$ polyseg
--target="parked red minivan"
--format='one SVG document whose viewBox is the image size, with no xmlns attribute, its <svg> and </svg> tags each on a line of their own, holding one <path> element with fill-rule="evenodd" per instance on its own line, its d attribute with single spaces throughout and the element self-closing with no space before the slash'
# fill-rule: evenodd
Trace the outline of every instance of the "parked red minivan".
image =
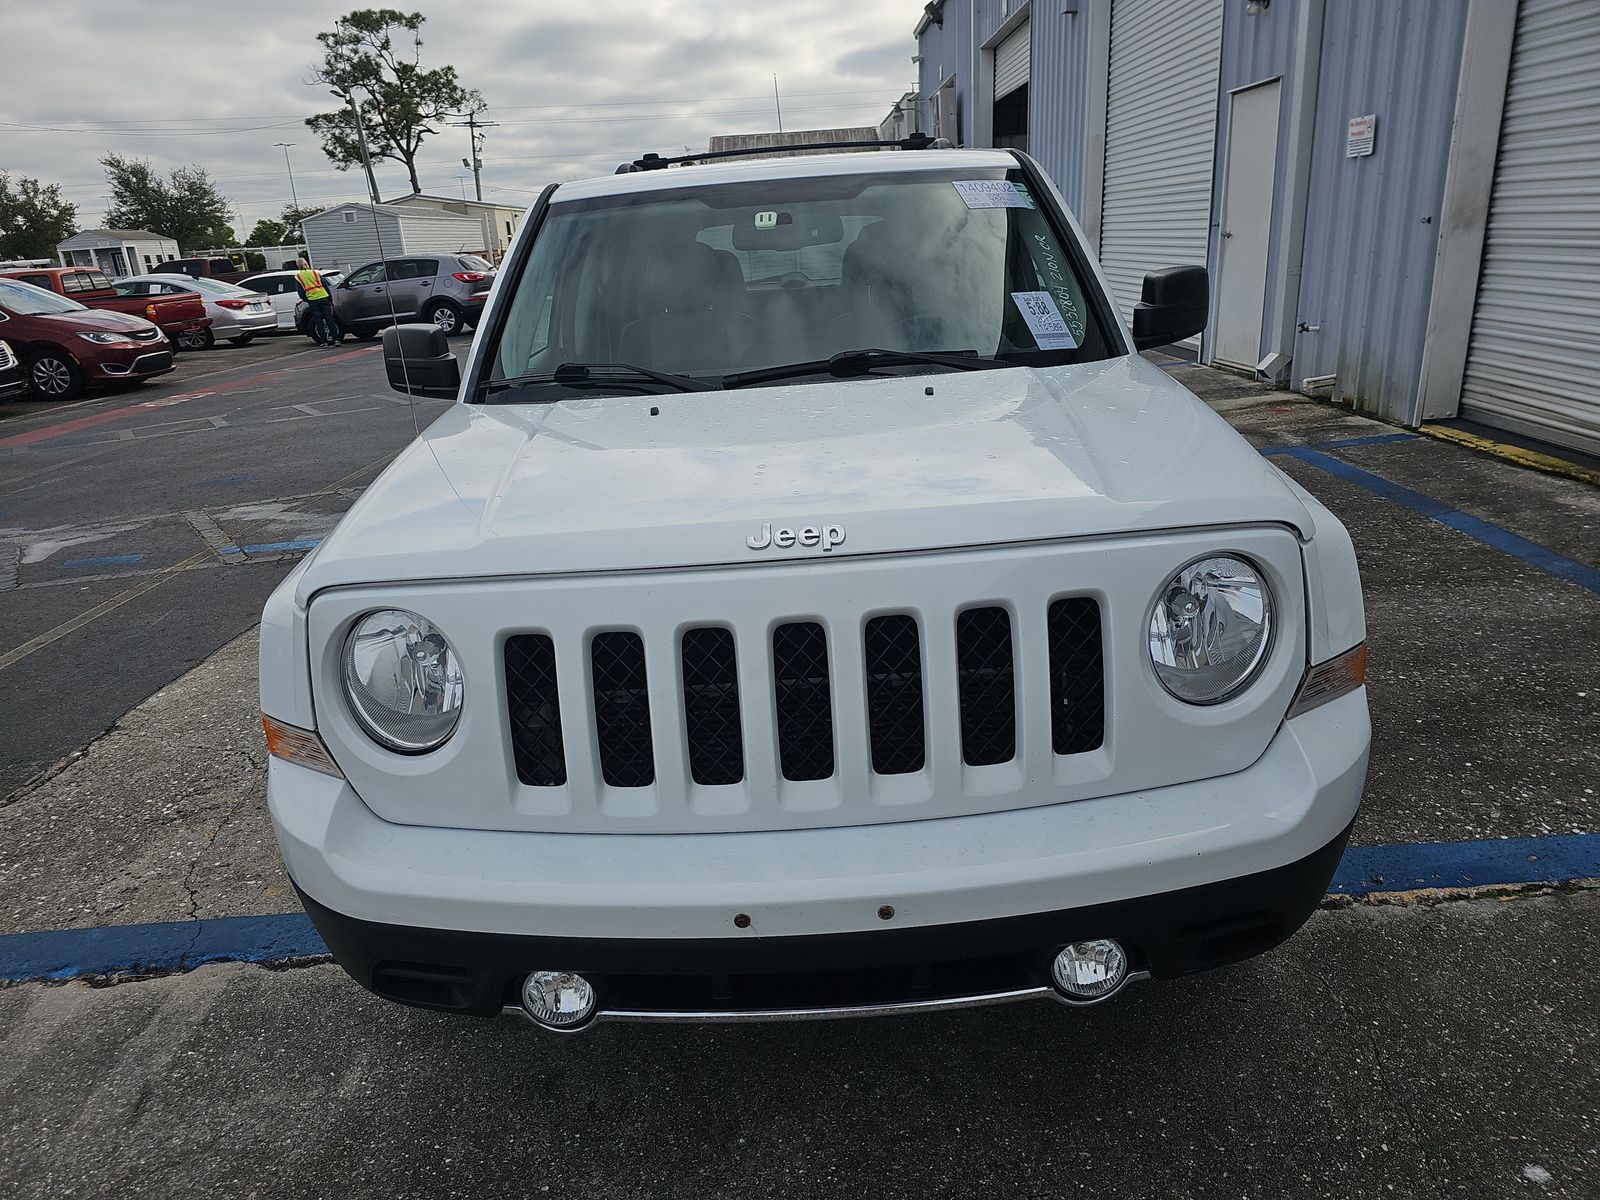
<svg viewBox="0 0 1600 1200">
<path fill-rule="evenodd" d="M 0 335 L 26 364 L 29 382 L 40 399 L 61 400 L 76 398 L 91 383 L 137 382 L 174 370 L 173 346 L 161 329 L 143 318 L 116 312 L 89 309 L 77 302 L 29 284 L 0 277 Z"/>
</svg>

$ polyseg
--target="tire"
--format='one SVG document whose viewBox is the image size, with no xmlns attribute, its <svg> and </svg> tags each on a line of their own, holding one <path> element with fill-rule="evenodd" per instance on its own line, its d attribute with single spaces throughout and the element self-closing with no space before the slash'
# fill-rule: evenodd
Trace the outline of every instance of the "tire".
<svg viewBox="0 0 1600 1200">
<path fill-rule="evenodd" d="M 448 335 L 461 332 L 464 327 L 463 316 L 455 306 L 441 300 L 433 303 L 422 314 L 424 321 L 436 325 Z"/>
<path fill-rule="evenodd" d="M 244 334 L 239 336 L 229 339 L 232 345 L 243 347 L 249 345 L 255 336 L 254 334 Z"/>
<path fill-rule="evenodd" d="M 29 363 L 28 376 L 35 395 L 45 400 L 62 401 L 75 399 L 82 394 L 84 385 L 82 373 L 74 361 L 64 352 L 57 350 L 45 350 L 34 355 Z"/>
<path fill-rule="evenodd" d="M 382 331 L 381 328 L 363 328 L 357 327 L 349 330 L 348 333 L 357 340 L 365 342 L 374 340 L 379 337 Z"/>
<path fill-rule="evenodd" d="M 192 331 L 182 334 L 176 344 L 181 350 L 211 350 L 215 345 L 215 336 L 209 327 L 196 333 Z"/>
</svg>

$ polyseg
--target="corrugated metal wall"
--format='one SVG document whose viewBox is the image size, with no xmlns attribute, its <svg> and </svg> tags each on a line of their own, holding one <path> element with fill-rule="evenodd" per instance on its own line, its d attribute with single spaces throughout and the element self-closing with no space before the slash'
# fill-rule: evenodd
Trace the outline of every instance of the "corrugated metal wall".
<svg viewBox="0 0 1600 1200">
<path fill-rule="evenodd" d="M 1299 389 L 1307 377 L 1336 375 L 1333 396 L 1363 410 L 1399 418 L 1416 387 L 1427 320 L 1441 198 L 1450 142 L 1466 4 L 1458 0 L 1337 0 L 1326 5 L 1299 304 L 1299 321 L 1321 328 L 1297 334 L 1290 377 Z M 1347 120 L 1369 114 L 1377 116 L 1375 152 L 1368 157 L 1346 158 Z"/>
<path fill-rule="evenodd" d="M 428 253 L 484 253 L 482 224 L 475 219 L 451 214 L 406 209 L 401 216 L 402 252 L 407 254 Z M 385 231 L 385 243 L 388 250 L 388 235 Z"/>
<path fill-rule="evenodd" d="M 971 99 L 970 94 L 971 25 L 969 5 L 958 0 L 947 0 L 943 26 L 930 23 L 919 40 L 919 52 L 924 60 L 919 66 L 919 90 L 922 97 L 922 129 L 931 132 L 934 127 L 932 107 L 934 92 L 945 78 L 956 76 L 958 99 L 957 113 L 962 145 L 970 144 Z"/>
<path fill-rule="evenodd" d="M 1034 25 L 1029 100 L 1029 152 L 1055 180 L 1076 215 L 1082 208 L 1085 127 L 1084 79 L 1087 65 L 1087 13 L 1061 14 L 1061 4 L 1046 1 L 1033 6 L 1030 19 Z M 1109 0 L 1082 0 L 1081 9 Z"/>
<path fill-rule="evenodd" d="M 305 220 L 301 226 L 313 260 L 320 269 L 347 271 L 383 256 L 375 230 L 371 206 L 333 209 Z M 392 254 L 400 240 L 399 216 L 394 212 L 379 208 L 377 217 L 382 226 L 382 239 L 385 250 Z M 356 218 L 352 223 L 345 220 L 345 212 L 353 212 Z"/>
</svg>

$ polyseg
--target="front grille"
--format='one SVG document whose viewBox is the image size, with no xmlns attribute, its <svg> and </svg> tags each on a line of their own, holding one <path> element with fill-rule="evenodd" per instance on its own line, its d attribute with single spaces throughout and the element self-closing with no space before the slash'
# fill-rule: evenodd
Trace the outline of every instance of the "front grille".
<svg viewBox="0 0 1600 1200">
<path fill-rule="evenodd" d="M 9 369 L 17 365 L 17 360 L 10 351 L 8 345 L 4 341 L 0 341 L 0 370 Z"/>
<path fill-rule="evenodd" d="M 1104 730 L 1103 662 L 1099 604 L 1091 598 L 1075 597 L 1055 600 L 1048 609 L 1047 624 L 1050 669 L 1052 742 L 1055 754 L 1068 755 L 1094 750 L 1103 743 Z"/>
<path fill-rule="evenodd" d="M 804 622 L 779 625 L 772 634 L 773 667 L 780 768 L 785 779 L 796 781 L 828 779 L 834 773 L 833 721 L 826 633 L 820 623 Z"/>
<path fill-rule="evenodd" d="M 141 356 L 134 361 L 131 368 L 132 373 L 145 373 L 170 369 L 173 365 L 173 357 L 170 352 L 159 352 Z"/>
<path fill-rule="evenodd" d="M 690 770 L 695 783 L 705 785 L 738 784 L 744 777 L 744 757 L 734 636 L 728 628 L 702 627 L 684 631 L 681 646 L 684 714 Z"/>
<path fill-rule="evenodd" d="M 163 336 L 161 330 L 157 328 L 143 330 L 136 330 L 129 335 L 132 340 L 144 342 L 153 341 Z"/>
<path fill-rule="evenodd" d="M 526 785 L 542 787 L 564 786 L 567 778 L 553 641 L 548 635 L 517 635 L 508 639 L 505 652 L 505 669 L 513 756 L 519 780 Z"/>
<path fill-rule="evenodd" d="M 1013 612 L 997 605 L 964 609 L 940 628 L 911 613 L 876 614 L 862 623 L 857 646 L 846 623 L 795 621 L 775 626 L 770 637 L 770 664 L 741 662 L 733 629 L 718 625 L 688 626 L 677 636 L 678 679 L 657 681 L 656 703 L 675 710 L 657 719 L 680 732 L 688 778 L 698 786 L 735 786 L 750 780 L 753 762 L 770 762 L 765 753 L 749 756 L 752 736 L 774 747 L 778 775 L 793 782 L 831 779 L 839 770 L 836 733 L 861 723 L 874 776 L 912 775 L 927 768 L 930 753 L 959 739 L 960 760 L 971 767 L 1009 763 L 1019 756 L 1019 715 L 1027 704 L 1050 704 L 1051 750 L 1061 756 L 1084 754 L 1104 744 L 1106 718 L 1100 605 L 1090 597 L 1066 597 L 1048 603 L 1038 658 L 1048 657 L 1048 694 L 1020 693 Z M 504 661 L 512 749 L 518 780 L 531 787 L 561 787 L 570 780 L 567 746 L 593 746 L 601 781 L 614 788 L 644 788 L 656 783 L 658 769 L 643 635 L 610 629 L 592 634 L 588 653 L 594 727 L 562 725 L 554 641 L 545 633 L 509 636 Z M 860 696 L 840 696 L 830 662 L 861 665 Z M 947 742 L 937 741 L 929 721 L 947 710 L 960 717 Z M 755 686 L 764 692 L 749 712 L 771 716 L 754 731 L 747 727 L 744 690 Z M 954 705 L 930 691 L 930 679 L 954 679 Z M 845 637 L 848 645 L 830 649 L 829 636 Z"/>
<path fill-rule="evenodd" d="M 602 777 L 607 785 L 615 787 L 643 787 L 655 782 L 648 690 L 642 638 L 636 633 L 613 631 L 596 634 L 590 647 L 597 743 Z"/>
<path fill-rule="evenodd" d="M 923 680 L 919 631 L 914 617 L 905 614 L 875 617 L 867 622 L 864 632 L 864 651 L 868 723 L 873 771 L 884 776 L 921 771 L 925 760 Z"/>
<path fill-rule="evenodd" d="M 957 665 L 963 762 L 972 766 L 993 765 L 1011 761 L 1016 755 L 1016 712 L 1011 620 L 1008 610 L 996 607 L 966 609 L 957 616 Z"/>
</svg>

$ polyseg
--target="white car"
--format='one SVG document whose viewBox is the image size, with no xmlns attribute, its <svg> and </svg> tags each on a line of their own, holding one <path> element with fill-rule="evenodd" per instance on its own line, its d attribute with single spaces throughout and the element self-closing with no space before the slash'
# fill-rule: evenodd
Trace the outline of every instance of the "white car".
<svg viewBox="0 0 1600 1200">
<path fill-rule="evenodd" d="M 564 1032 L 601 1020 L 772 1019 L 907 1011 L 1043 997 L 1093 1004 L 1136 977 L 1169 978 L 1267 951 L 1295 931 L 1320 902 L 1357 814 L 1369 745 L 1362 596 L 1351 539 L 1335 517 L 1137 349 L 1191 336 L 1206 322 L 1204 269 L 1154 272 L 1128 330 L 1057 190 L 1026 154 L 916 148 L 629 171 L 547 189 L 518 236 L 463 365 L 437 328 L 405 325 L 384 334 L 391 385 L 456 401 L 391 465 L 265 605 L 259 684 L 270 752 L 269 805 L 288 870 L 336 959 L 366 988 L 405 1004 L 478 1015 L 512 1011 Z"/>
<path fill-rule="evenodd" d="M 113 280 L 113 287 L 121 295 L 171 295 L 199 292 L 211 324 L 188 343 L 191 349 L 209 349 L 221 338 L 241 347 L 248 344 L 255 336 L 276 331 L 276 320 L 271 303 L 257 293 L 234 284 L 205 277 L 195 278 L 181 274 L 152 273 Z"/>
<path fill-rule="evenodd" d="M 288 270 L 259 273 L 240 281 L 238 286 L 268 296 L 276 316 L 276 331 L 281 332 L 292 332 L 298 328 L 298 306 L 301 302 L 295 282 L 295 271 Z M 343 277 L 343 273 L 338 271 L 320 272 L 325 282 L 330 288 Z"/>
</svg>

